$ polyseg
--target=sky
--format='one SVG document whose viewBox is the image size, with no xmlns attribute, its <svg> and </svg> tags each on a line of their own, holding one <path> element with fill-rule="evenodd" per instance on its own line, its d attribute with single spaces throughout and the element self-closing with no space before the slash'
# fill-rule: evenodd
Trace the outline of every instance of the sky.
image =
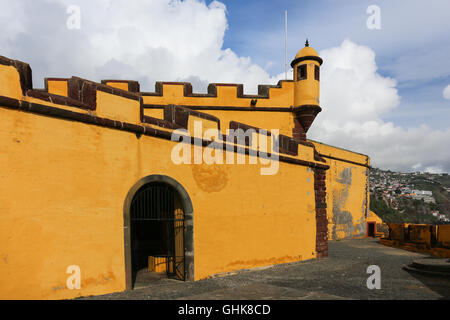
<svg viewBox="0 0 450 320">
<path fill-rule="evenodd" d="M 321 70 L 321 111 L 308 133 L 309 138 L 369 155 L 373 166 L 402 172 L 425 171 L 436 173 L 450 171 L 450 24 L 448 20 L 450 2 L 445 0 L 400 0 L 396 1 L 334 0 L 227 1 L 177 0 L 0 0 L 0 55 L 27 62 L 32 66 L 34 87 L 43 87 L 43 77 L 69 77 L 73 75 L 96 81 L 114 78 L 139 80 L 142 91 L 154 91 L 154 81 L 190 81 L 196 92 L 205 92 L 209 82 L 243 83 L 245 93 L 256 93 L 258 84 L 275 84 L 285 78 L 284 49 L 284 11 L 288 10 L 288 64 L 303 46 L 306 38 L 324 60 Z"/>
</svg>

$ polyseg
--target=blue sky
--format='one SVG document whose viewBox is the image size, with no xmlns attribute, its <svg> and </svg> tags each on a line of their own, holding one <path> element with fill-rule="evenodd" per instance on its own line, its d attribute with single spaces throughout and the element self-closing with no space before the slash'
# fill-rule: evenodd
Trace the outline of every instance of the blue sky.
<svg viewBox="0 0 450 320">
<path fill-rule="evenodd" d="M 387 121 L 392 121 L 406 127 L 414 127 L 423 123 L 435 128 L 447 129 L 450 118 L 450 101 L 443 98 L 442 91 L 450 82 L 450 59 L 444 59 L 450 56 L 450 24 L 444 16 L 450 14 L 450 1 L 398 1 L 396 5 L 392 5 L 392 1 L 339 1 L 335 0 L 323 1 L 311 0 L 301 1 L 283 0 L 279 1 L 233 0 L 223 0 L 227 8 L 228 28 L 224 40 L 224 48 L 232 48 L 239 56 L 249 56 L 256 63 L 263 67 L 272 75 L 282 73 L 284 66 L 284 10 L 288 10 L 288 58 L 289 62 L 303 45 L 306 37 L 317 51 L 338 45 L 347 38 L 361 45 L 367 45 L 375 51 L 380 75 L 392 77 L 398 81 L 397 88 L 401 97 L 401 103 L 397 109 L 382 117 Z M 366 21 L 369 16 L 366 12 L 368 5 L 379 5 L 381 12 L 381 30 L 369 30 L 366 25 Z M 432 74 L 422 78 L 420 74 L 422 69 L 429 69 Z M 431 55 L 430 51 L 441 53 Z M 428 54 L 430 60 L 424 60 Z M 443 58 L 436 62 L 437 57 Z M 406 68 L 417 69 L 412 71 Z"/>
</svg>

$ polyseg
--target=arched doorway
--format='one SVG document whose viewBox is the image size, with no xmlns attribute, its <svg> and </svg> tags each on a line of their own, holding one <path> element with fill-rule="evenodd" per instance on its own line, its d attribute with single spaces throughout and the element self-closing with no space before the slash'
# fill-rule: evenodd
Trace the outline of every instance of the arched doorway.
<svg viewBox="0 0 450 320">
<path fill-rule="evenodd" d="M 132 289 L 137 272 L 143 269 L 148 269 L 150 262 L 158 261 L 160 272 L 162 267 L 167 276 L 181 280 L 193 280 L 193 242 L 192 217 L 193 213 L 191 200 L 183 187 L 176 181 L 169 177 L 161 175 L 153 175 L 144 178 L 137 182 L 128 193 L 124 207 L 125 264 L 127 290 Z"/>
</svg>

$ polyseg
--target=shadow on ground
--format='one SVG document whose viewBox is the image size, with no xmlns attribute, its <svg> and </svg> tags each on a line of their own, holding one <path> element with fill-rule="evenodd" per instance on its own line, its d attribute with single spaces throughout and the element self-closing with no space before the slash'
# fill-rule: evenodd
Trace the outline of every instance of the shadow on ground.
<svg viewBox="0 0 450 320">
<path fill-rule="evenodd" d="M 411 276 L 415 278 L 432 291 L 442 296 L 436 299 L 440 300 L 450 300 L 450 280 L 440 278 L 431 276 L 427 276 L 416 274 L 412 272 L 410 272 Z"/>
<path fill-rule="evenodd" d="M 173 300 L 177 299 L 192 300 L 202 299 L 209 300 L 244 300 L 333 300 L 337 299 L 378 300 L 428 300 L 449 299 L 450 284 L 447 280 L 411 274 L 401 268 L 411 263 L 416 259 L 428 257 L 426 255 L 381 245 L 377 239 L 329 241 L 329 257 L 294 263 L 284 264 L 258 270 L 250 270 L 234 272 L 230 275 L 221 277 L 215 277 L 193 282 L 186 282 L 170 279 L 160 279 L 138 289 L 94 297 L 88 299 L 162 299 Z M 372 265 L 380 266 L 381 273 L 381 289 L 371 290 L 367 288 L 367 280 L 369 276 L 367 268 Z"/>
<path fill-rule="evenodd" d="M 410 265 L 404 268 L 410 275 L 419 281 L 425 286 L 434 292 L 438 293 L 441 297 L 440 300 L 450 300 L 450 259 L 446 259 L 430 256 L 425 258 L 415 261 L 413 265 Z M 437 276 L 436 272 L 441 273 Z M 430 272 L 436 274 L 430 274 L 429 270 Z"/>
</svg>

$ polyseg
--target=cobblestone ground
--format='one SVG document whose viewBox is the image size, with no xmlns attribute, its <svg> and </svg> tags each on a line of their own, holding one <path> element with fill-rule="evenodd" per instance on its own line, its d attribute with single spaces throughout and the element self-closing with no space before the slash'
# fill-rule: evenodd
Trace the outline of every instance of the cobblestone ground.
<svg viewBox="0 0 450 320">
<path fill-rule="evenodd" d="M 402 266 L 410 263 L 415 259 L 426 257 L 427 255 L 384 246 L 378 243 L 378 239 L 363 239 L 359 240 L 329 241 L 329 257 L 320 259 L 274 266 L 257 270 L 249 270 L 232 273 L 226 276 L 211 278 L 194 282 L 185 282 L 169 279 L 160 279 L 152 282 L 146 286 L 130 291 L 92 297 L 86 299 L 186 299 L 190 300 L 205 299 L 229 299 L 233 300 L 246 299 L 349 299 L 428 299 L 450 299 L 450 279 L 427 277 L 411 274 L 403 270 Z M 371 265 L 378 265 L 381 270 L 381 289 L 368 290 L 366 283 L 368 276 L 367 267 Z"/>
</svg>

